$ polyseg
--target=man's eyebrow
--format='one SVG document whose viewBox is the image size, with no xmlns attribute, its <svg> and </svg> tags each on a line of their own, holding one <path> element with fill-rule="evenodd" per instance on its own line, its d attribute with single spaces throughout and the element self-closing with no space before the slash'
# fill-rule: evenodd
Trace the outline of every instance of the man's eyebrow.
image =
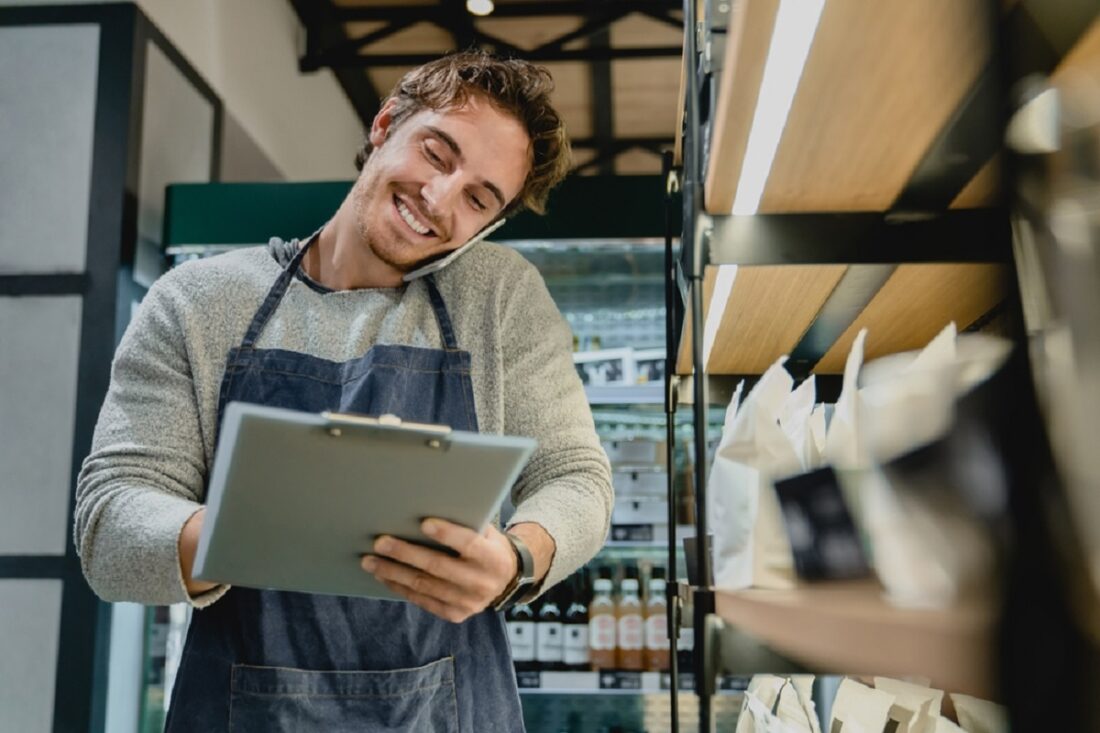
<svg viewBox="0 0 1100 733">
<path fill-rule="evenodd" d="M 449 147 L 454 155 L 463 160 L 463 154 L 461 149 L 456 140 L 446 132 L 434 126 L 426 125 L 427 130 Z M 485 180 L 481 184 L 497 199 L 501 209 L 505 208 L 507 202 L 500 188 L 490 181 Z"/>
</svg>

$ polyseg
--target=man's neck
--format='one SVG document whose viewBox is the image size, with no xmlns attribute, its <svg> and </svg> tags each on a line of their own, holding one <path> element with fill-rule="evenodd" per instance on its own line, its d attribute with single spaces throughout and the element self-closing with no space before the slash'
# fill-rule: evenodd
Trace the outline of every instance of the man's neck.
<svg viewBox="0 0 1100 733">
<path fill-rule="evenodd" d="M 316 282 L 333 291 L 375 288 L 393 288 L 402 286 L 402 273 L 378 259 L 360 236 L 349 202 L 345 202 L 330 221 L 325 224 L 320 233 L 318 241 L 310 248 L 303 260 L 302 266 L 306 274 Z"/>
</svg>

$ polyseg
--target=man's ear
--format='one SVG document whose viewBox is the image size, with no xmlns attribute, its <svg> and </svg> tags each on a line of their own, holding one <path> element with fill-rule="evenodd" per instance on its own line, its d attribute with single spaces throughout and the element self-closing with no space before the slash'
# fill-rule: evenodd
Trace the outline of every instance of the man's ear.
<svg viewBox="0 0 1100 733">
<path fill-rule="evenodd" d="M 369 139 L 373 147 L 380 147 L 384 142 L 393 121 L 393 112 L 396 106 L 396 100 L 391 98 L 385 102 L 385 103 L 373 119 L 369 135 Z"/>
</svg>

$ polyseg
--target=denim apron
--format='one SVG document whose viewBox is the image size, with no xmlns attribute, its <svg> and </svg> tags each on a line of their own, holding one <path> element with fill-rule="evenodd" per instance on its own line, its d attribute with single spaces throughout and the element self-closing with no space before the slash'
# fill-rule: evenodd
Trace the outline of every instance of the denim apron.
<svg viewBox="0 0 1100 733">
<path fill-rule="evenodd" d="M 524 729 L 503 616 L 489 609 L 457 625 L 404 602 L 232 587 L 219 601 L 193 614 L 171 700 L 166 731 L 193 732 L 276 733 L 282 731 L 402 731 L 434 733 L 503 731 L 513 733 Z M 423 279 L 442 335 L 443 350 L 374 344 L 362 357 L 341 363 L 280 349 L 257 349 L 254 345 L 290 284 L 315 236 L 300 249 L 278 278 L 255 315 L 239 347 L 230 350 L 219 396 L 218 417 L 229 401 L 242 401 L 312 412 L 327 410 L 373 415 L 394 414 L 408 421 L 449 425 L 455 429 L 477 431 L 469 353 L 458 349 L 447 309 L 432 277 Z"/>
</svg>

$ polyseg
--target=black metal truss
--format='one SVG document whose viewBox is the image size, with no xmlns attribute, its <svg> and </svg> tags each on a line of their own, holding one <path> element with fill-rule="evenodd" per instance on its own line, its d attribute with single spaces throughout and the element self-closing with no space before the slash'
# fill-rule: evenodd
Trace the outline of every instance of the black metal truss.
<svg viewBox="0 0 1100 733">
<path fill-rule="evenodd" d="M 343 25 L 332 22 L 332 15 L 337 9 L 330 0 L 289 0 L 306 31 L 306 52 L 300 63 L 304 65 L 305 59 L 315 57 L 320 48 L 348 42 L 348 37 Z M 333 72 L 359 117 L 365 128 L 369 126 L 381 105 L 380 96 L 366 73 L 352 69 L 334 67 Z M 308 70 L 303 66 L 302 71 Z"/>
<path fill-rule="evenodd" d="M 575 175 L 595 169 L 603 169 L 617 157 L 624 152 L 635 149 L 645 150 L 659 157 L 674 144 L 674 139 L 670 137 L 640 137 L 630 138 L 593 137 L 575 139 L 571 141 L 571 146 L 576 149 L 597 149 L 597 155 L 592 159 L 574 167 L 570 173 Z"/>
<path fill-rule="evenodd" d="M 591 0 L 548 0 L 537 3 L 519 3 L 497 2 L 491 17 L 508 18 L 523 18 L 557 16 L 582 16 L 587 17 L 607 12 L 610 7 L 621 4 L 629 6 L 631 12 L 643 13 L 662 20 L 684 9 L 680 0 L 633 0 L 629 2 L 598 2 Z M 336 22 L 372 21 L 388 21 L 411 18 L 417 21 L 445 22 L 446 10 L 442 5 L 412 5 L 396 4 L 383 6 L 349 6 L 336 8 L 333 18 Z"/>
<path fill-rule="evenodd" d="M 591 123 L 596 136 L 605 139 L 614 138 L 614 109 L 610 61 L 595 61 L 589 64 L 590 87 L 589 92 Z M 587 36 L 589 48 L 610 48 L 610 32 L 608 26 L 614 19 L 610 16 L 602 16 L 583 25 L 571 34 L 567 34 L 558 39 L 559 47 L 570 40 Z M 606 149 L 597 151 L 597 155 L 590 163 L 578 168 L 587 168 L 594 164 L 597 174 L 608 175 L 614 174 L 614 155 L 608 157 Z M 589 28 L 595 24 L 594 30 Z"/>
<path fill-rule="evenodd" d="M 392 66 L 415 66 L 437 58 L 439 53 L 370 54 L 361 52 L 365 47 L 389 37 L 417 23 L 429 22 L 451 33 L 457 49 L 480 47 L 498 54 L 542 62 L 569 61 L 605 62 L 615 59 L 666 57 L 681 56 L 681 46 L 656 47 L 612 48 L 596 43 L 587 48 L 564 49 L 569 43 L 604 32 L 613 23 L 633 13 L 638 13 L 681 29 L 682 21 L 673 14 L 680 7 L 673 2 L 604 3 L 552 2 L 496 6 L 494 17 L 530 18 L 560 16 L 581 16 L 587 19 L 580 27 L 531 49 L 524 49 L 478 28 L 460 0 L 442 0 L 440 4 L 429 6 L 397 6 L 350 8 L 334 7 L 329 1 L 317 6 L 302 0 L 292 0 L 307 29 L 306 51 L 300 60 L 300 69 L 306 72 L 328 67 L 335 69 L 353 69 Z M 386 24 L 359 37 L 349 38 L 344 29 L 344 23 L 356 21 L 382 22 Z"/>
</svg>

